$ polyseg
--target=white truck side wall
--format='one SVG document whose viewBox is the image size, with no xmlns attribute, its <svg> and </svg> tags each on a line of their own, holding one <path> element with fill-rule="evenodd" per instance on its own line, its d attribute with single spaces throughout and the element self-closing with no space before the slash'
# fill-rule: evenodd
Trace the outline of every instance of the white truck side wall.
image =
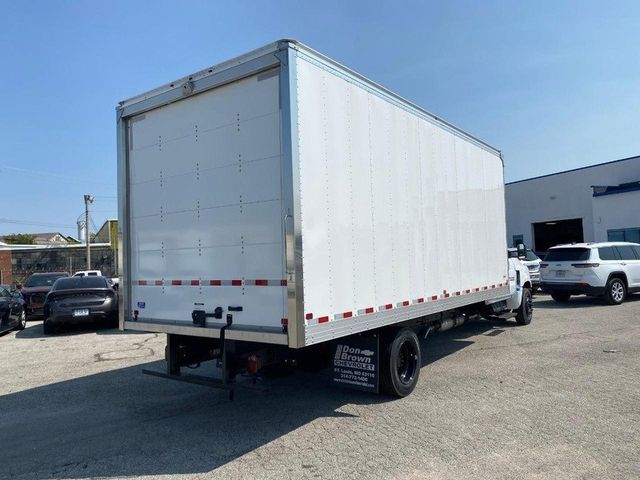
<svg viewBox="0 0 640 480">
<path fill-rule="evenodd" d="M 414 303 L 417 299 L 471 291 L 488 285 L 507 284 L 503 167 L 499 156 L 403 108 L 314 62 L 297 57 L 298 136 L 305 318 L 311 321 L 358 321 L 360 311 L 392 304 L 394 308 L 403 302 Z M 356 318 L 340 319 L 345 312 Z"/>
<path fill-rule="evenodd" d="M 215 307 L 242 306 L 244 311 L 234 313 L 234 325 L 281 328 L 281 319 L 286 317 L 286 293 L 283 252 L 279 77 L 277 70 L 243 79 L 152 110 L 129 120 L 129 174 L 130 188 L 132 308 L 139 310 L 139 320 L 151 319 L 191 324 L 191 311 L 196 308 L 212 312 Z"/>
</svg>

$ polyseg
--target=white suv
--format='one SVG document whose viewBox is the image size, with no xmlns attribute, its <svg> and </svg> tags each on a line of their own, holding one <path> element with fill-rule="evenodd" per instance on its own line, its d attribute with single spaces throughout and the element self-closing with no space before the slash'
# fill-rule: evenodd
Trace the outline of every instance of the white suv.
<svg viewBox="0 0 640 480">
<path fill-rule="evenodd" d="M 616 305 L 624 301 L 628 293 L 640 292 L 640 244 L 625 242 L 604 242 L 600 243 L 586 243 L 563 245 L 550 248 L 543 262 L 540 266 L 542 288 L 551 294 L 552 298 L 559 302 L 567 302 L 571 295 L 585 294 L 592 296 L 603 296 L 609 304 Z"/>
</svg>

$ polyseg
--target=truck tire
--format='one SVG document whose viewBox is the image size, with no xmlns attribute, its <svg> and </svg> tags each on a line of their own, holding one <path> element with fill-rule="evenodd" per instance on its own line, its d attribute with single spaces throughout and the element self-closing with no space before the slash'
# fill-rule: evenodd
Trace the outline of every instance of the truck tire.
<svg viewBox="0 0 640 480">
<path fill-rule="evenodd" d="M 380 376 L 381 390 L 385 393 L 398 397 L 405 397 L 413 391 L 418 381 L 421 365 L 421 354 L 418 339 L 414 331 L 408 328 L 402 328 L 397 330 L 393 330 L 382 336 L 382 353 L 380 365 Z"/>
<path fill-rule="evenodd" d="M 618 305 L 624 302 L 626 295 L 626 286 L 623 280 L 617 277 L 612 277 L 607 283 L 605 291 L 605 298 L 608 304 L 613 305 Z"/>
<path fill-rule="evenodd" d="M 571 296 L 570 294 L 562 292 L 551 292 L 550 294 L 554 301 L 561 303 L 564 303 L 568 302 Z"/>
<path fill-rule="evenodd" d="M 518 325 L 527 325 L 531 323 L 533 312 L 533 306 L 532 295 L 531 290 L 527 288 L 523 288 L 522 295 L 521 303 L 516 312 L 516 321 Z"/>
</svg>

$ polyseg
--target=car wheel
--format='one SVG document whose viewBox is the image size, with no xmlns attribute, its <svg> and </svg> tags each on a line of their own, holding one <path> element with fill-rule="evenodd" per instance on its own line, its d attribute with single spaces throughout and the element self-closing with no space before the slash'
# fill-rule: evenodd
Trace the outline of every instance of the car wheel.
<svg viewBox="0 0 640 480">
<path fill-rule="evenodd" d="M 26 322 L 27 324 L 26 317 L 26 313 L 24 309 L 22 309 L 20 316 L 18 320 L 18 325 L 16 326 L 16 330 L 24 330 L 26 327 Z"/>
<path fill-rule="evenodd" d="M 44 334 L 52 334 L 53 332 L 53 326 L 52 322 L 47 319 L 46 318 L 43 322 L 43 328 Z"/>
<path fill-rule="evenodd" d="M 418 339 L 414 331 L 408 328 L 403 328 L 392 332 L 382 340 L 385 342 L 380 367 L 381 388 L 386 393 L 398 397 L 405 397 L 413 391 L 418 381 L 421 365 L 421 354 Z"/>
<path fill-rule="evenodd" d="M 523 290 L 521 303 L 516 312 L 516 321 L 518 325 L 527 325 L 531 323 L 533 312 L 533 308 L 532 293 L 528 288 L 524 288 Z"/>
<path fill-rule="evenodd" d="M 560 303 L 564 303 L 568 302 L 571 296 L 570 294 L 561 292 L 553 292 L 552 291 L 551 296 L 555 301 Z"/>
<path fill-rule="evenodd" d="M 607 284 L 606 289 L 605 298 L 607 302 L 611 305 L 618 305 L 624 302 L 626 295 L 626 287 L 622 279 L 618 278 L 611 278 Z"/>
</svg>

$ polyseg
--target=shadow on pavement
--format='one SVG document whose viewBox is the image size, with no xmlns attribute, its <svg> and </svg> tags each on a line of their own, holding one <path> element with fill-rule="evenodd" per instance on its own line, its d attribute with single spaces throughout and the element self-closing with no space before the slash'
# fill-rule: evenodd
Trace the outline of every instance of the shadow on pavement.
<svg viewBox="0 0 640 480">
<path fill-rule="evenodd" d="M 0 464 L 6 478 L 43 478 L 112 477 L 145 475 L 190 474 L 208 472 L 320 418 L 354 416 L 339 410 L 346 404 L 374 404 L 388 402 L 394 399 L 336 387 L 331 384 L 328 369 L 319 374 L 295 373 L 283 378 L 268 378 L 262 384 L 270 389 L 269 395 L 238 390 L 235 401 L 229 402 L 227 392 L 145 376 L 140 372 L 144 368 L 162 370 L 166 367 L 162 360 L 68 380 L 0 396 L 0 445 L 17 445 L 15 449 L 0 448 Z M 472 321 L 459 328 L 431 336 L 425 342 L 424 365 L 433 363 L 474 343 L 471 337 L 509 327 L 513 322 L 491 321 Z M 26 338 L 38 338 L 42 333 L 42 325 L 35 325 L 20 333 Z"/>
<path fill-rule="evenodd" d="M 507 321 L 503 320 L 471 320 L 459 327 L 444 332 L 431 335 L 425 340 L 421 340 L 422 356 L 422 366 L 437 362 L 440 359 L 457 352 L 474 343 L 474 341 L 469 338 L 480 335 L 494 335 L 502 332 L 509 328 L 518 327 L 514 320 Z"/>
<path fill-rule="evenodd" d="M 98 322 L 86 324 L 68 324 L 58 327 L 55 333 L 46 335 L 44 334 L 42 322 L 35 324 L 30 321 L 25 329 L 16 333 L 16 338 L 23 339 L 45 338 L 52 337 L 60 337 L 93 332 L 97 334 L 123 334 L 124 332 L 110 326 L 103 325 Z M 144 332 L 127 332 L 127 334 L 140 333 L 146 333 Z"/>
<path fill-rule="evenodd" d="M 546 296 L 537 297 L 534 304 L 534 309 L 572 309 L 587 308 L 601 306 L 609 306 L 614 309 L 616 306 L 611 306 L 601 297 L 591 297 L 583 295 L 577 296 L 572 296 L 568 302 L 564 303 L 557 302 L 550 297 L 545 295 Z M 640 294 L 632 294 L 627 296 L 625 302 L 635 302 L 640 301 Z"/>
</svg>

